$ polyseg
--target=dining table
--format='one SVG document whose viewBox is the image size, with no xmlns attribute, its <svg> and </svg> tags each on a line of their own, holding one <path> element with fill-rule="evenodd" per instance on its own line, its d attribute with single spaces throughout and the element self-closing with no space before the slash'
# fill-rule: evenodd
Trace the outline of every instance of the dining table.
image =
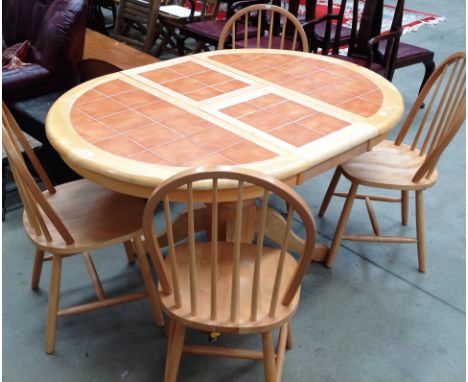
<svg viewBox="0 0 468 382">
<path fill-rule="evenodd" d="M 345 61 L 320 55 L 294 51 L 259 49 L 233 49 L 207 52 L 168 60 L 123 71 L 94 79 L 69 90 L 54 103 L 46 119 L 46 133 L 50 142 L 69 166 L 80 175 L 107 188 L 147 199 L 158 185 L 182 170 L 202 166 L 220 165 L 252 169 L 295 186 L 369 150 L 384 138 L 401 119 L 404 109 L 401 93 L 388 81 L 372 71 Z M 194 184 L 195 200 L 207 202 L 206 208 L 199 208 L 196 226 L 204 228 L 209 220 L 210 183 Z M 243 240 L 252 242 L 256 214 L 255 199 L 258 195 L 253 188 L 247 195 Z M 220 186 L 220 201 L 225 201 L 226 239 L 230 233 L 229 225 L 236 196 L 228 184 Z M 317 244 L 313 258 L 321 262 L 326 258 L 327 245 Z M 282 215 L 272 209 L 270 219 L 272 236 L 276 224 L 285 223 Z M 293 248 L 301 249 L 301 239 L 294 235 L 288 244 Z M 184 200 L 185 192 L 172 196 L 170 200 Z M 182 212 L 179 221 L 187 219 Z"/>
</svg>

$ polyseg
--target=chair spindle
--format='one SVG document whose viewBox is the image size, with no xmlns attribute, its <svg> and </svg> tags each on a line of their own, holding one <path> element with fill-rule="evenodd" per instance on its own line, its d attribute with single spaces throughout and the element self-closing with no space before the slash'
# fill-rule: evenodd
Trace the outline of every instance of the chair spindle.
<svg viewBox="0 0 468 382">
<path fill-rule="evenodd" d="M 218 266 L 218 179 L 214 178 L 212 184 L 212 212 L 211 223 L 212 227 L 211 234 L 211 319 L 216 321 L 217 317 L 217 295 L 218 297 L 217 288 Z"/>
<path fill-rule="evenodd" d="M 233 265 L 232 279 L 231 296 L 231 303 L 230 318 L 231 322 L 236 322 L 238 318 L 239 301 L 240 265 L 240 251 L 241 241 L 242 219 L 243 195 L 244 182 L 239 180 L 238 187 L 238 192 L 236 206 L 234 242 Z"/>
<path fill-rule="evenodd" d="M 261 268 L 261 264 L 263 253 L 264 240 L 267 214 L 268 210 L 269 193 L 265 188 L 263 195 L 262 207 L 261 214 L 261 218 L 257 240 L 257 253 L 254 266 L 254 271 L 252 288 L 251 311 L 251 321 L 256 321 L 257 317 L 259 296 L 259 285 Z"/>
<path fill-rule="evenodd" d="M 291 204 L 288 209 L 288 214 L 286 223 L 286 227 L 284 233 L 283 241 L 281 246 L 281 250 L 278 261 L 277 270 L 274 283 L 270 306 L 269 315 L 271 318 L 275 317 L 278 300 L 279 295 L 279 291 L 284 267 L 285 257 L 288 247 L 288 243 L 292 222 L 294 212 Z"/>
<path fill-rule="evenodd" d="M 194 217 L 194 209 L 193 192 L 192 183 L 187 183 L 188 201 L 188 237 L 189 241 L 190 261 L 190 286 L 191 308 L 191 313 L 193 316 L 197 315 L 197 295 L 198 291 L 197 284 L 196 258 L 195 247 Z"/>
<path fill-rule="evenodd" d="M 169 259 L 171 266 L 171 271 L 173 291 L 175 300 L 175 304 L 176 308 L 181 308 L 181 300 L 179 282 L 178 273 L 178 269 L 176 257 L 175 246 L 173 234 L 171 214 L 169 198 L 167 194 L 164 198 L 164 208 L 168 241 L 169 253 Z"/>
</svg>

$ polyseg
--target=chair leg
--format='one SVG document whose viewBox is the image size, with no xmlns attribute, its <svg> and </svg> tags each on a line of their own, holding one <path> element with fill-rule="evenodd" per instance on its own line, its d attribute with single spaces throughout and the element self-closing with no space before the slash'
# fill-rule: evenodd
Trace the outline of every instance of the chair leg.
<svg viewBox="0 0 468 382">
<path fill-rule="evenodd" d="M 434 71 L 435 69 L 435 62 L 432 60 L 427 60 L 423 62 L 423 63 L 425 67 L 425 74 L 420 87 L 418 95 L 421 92 L 424 87 L 425 83 L 426 83 L 430 76 Z M 423 109 L 425 107 L 425 103 L 423 102 L 420 107 L 420 109 Z"/>
<path fill-rule="evenodd" d="M 291 320 L 290 322 L 289 320 L 287 329 L 288 329 L 286 344 L 286 349 L 292 349 L 294 345 L 294 341 L 293 336 Z"/>
<path fill-rule="evenodd" d="M 57 317 L 59 301 L 59 296 L 61 273 L 62 257 L 60 256 L 53 255 L 52 264 L 52 271 L 50 285 L 48 307 L 48 314 L 46 334 L 46 347 L 45 349 L 47 354 L 53 353 L 55 349 L 55 343 L 56 331 Z"/>
<path fill-rule="evenodd" d="M 39 284 L 40 280 L 44 256 L 44 251 L 37 249 L 36 250 L 35 257 L 33 266 L 32 277 L 31 286 L 32 290 L 36 290 L 39 288 Z"/>
<path fill-rule="evenodd" d="M 129 240 L 124 242 L 124 246 L 128 260 L 129 264 L 133 264 L 135 263 L 136 255 L 133 246 L 132 240 Z"/>
<path fill-rule="evenodd" d="M 358 184 L 353 182 L 350 189 L 343 208 L 336 230 L 331 248 L 330 248 L 326 262 L 326 267 L 331 268 L 335 261 L 337 254 L 346 226 L 349 216 L 351 210 L 357 193 Z"/>
<path fill-rule="evenodd" d="M 282 378 L 282 373 L 284 365 L 287 338 L 289 334 L 289 323 L 285 323 L 280 329 L 277 348 L 276 357 L 276 382 L 280 382 Z"/>
<path fill-rule="evenodd" d="M 409 191 L 405 190 L 401 191 L 401 207 L 402 221 L 402 225 L 407 225 L 408 221 L 409 201 Z"/>
<path fill-rule="evenodd" d="M 425 74 L 419 90 L 419 94 L 421 92 L 425 84 L 435 69 L 435 62 L 432 60 L 427 60 L 423 62 L 423 63 L 425 67 Z"/>
<path fill-rule="evenodd" d="M 321 205 L 318 216 L 322 217 L 324 215 L 327 209 L 335 190 L 339 180 L 342 172 L 341 167 L 338 166 L 335 171 L 331 181 L 328 188 Z"/>
<path fill-rule="evenodd" d="M 166 362 L 165 371 L 165 375 L 164 382 L 176 382 L 182 352 L 185 334 L 186 329 L 184 325 L 174 322 L 174 327 L 173 332 L 169 341 L 168 352 Z"/>
<path fill-rule="evenodd" d="M 276 382 L 276 369 L 274 348 L 272 332 L 267 332 L 262 334 L 263 352 L 264 362 L 265 382 Z"/>
<path fill-rule="evenodd" d="M 157 326 L 162 327 L 164 326 L 164 317 L 162 312 L 161 305 L 158 293 L 155 285 L 153 280 L 149 264 L 143 244 L 139 235 L 137 235 L 134 240 L 135 245 L 138 259 L 142 276 L 145 286 L 151 305 L 154 318 Z"/>
<path fill-rule="evenodd" d="M 424 207 L 423 190 L 416 190 L 416 221 L 417 239 L 418 239 L 417 243 L 418 255 L 419 271 L 425 274 L 426 270 L 426 257 L 425 238 L 424 215 Z"/>
</svg>

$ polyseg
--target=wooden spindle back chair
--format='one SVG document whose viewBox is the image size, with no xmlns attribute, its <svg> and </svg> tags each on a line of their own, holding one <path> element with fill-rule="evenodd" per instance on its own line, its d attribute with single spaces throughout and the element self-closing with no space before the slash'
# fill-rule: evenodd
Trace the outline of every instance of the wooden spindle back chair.
<svg viewBox="0 0 468 382">
<path fill-rule="evenodd" d="M 224 49 L 226 41 L 230 36 L 230 45 L 233 49 L 240 48 L 259 48 L 276 49 L 301 50 L 308 53 L 309 48 L 306 34 L 302 26 L 294 15 L 280 7 L 268 4 L 257 4 L 245 8 L 234 14 L 226 23 L 221 33 L 218 45 L 219 50 Z M 252 20 L 256 20 L 253 25 L 257 28 L 257 34 L 253 38 L 248 26 L 252 25 Z M 239 28 L 244 28 L 243 39 L 237 40 Z"/>
<path fill-rule="evenodd" d="M 377 242 L 417 243 L 418 249 L 419 271 L 426 272 L 426 256 L 424 226 L 423 191 L 434 185 L 437 179 L 437 164 L 442 154 L 464 123 L 466 116 L 466 56 L 464 52 L 459 52 L 450 56 L 440 64 L 428 80 L 410 111 L 395 141 L 384 140 L 371 151 L 349 161 L 337 168 L 324 198 L 318 216 L 323 216 L 333 195 L 347 197 L 341 214 L 326 264 L 331 267 L 334 263 L 341 240 L 353 240 Z M 416 224 L 417 238 L 397 236 L 385 236 L 381 234 L 378 222 L 371 204 L 372 200 L 401 203 L 402 224 L 406 225 L 408 220 L 409 191 L 416 191 Z M 343 235 L 353 203 L 356 198 L 365 200 L 374 233 L 374 235 Z M 358 185 L 387 189 L 401 190 L 401 198 L 357 194 Z M 334 193 L 341 174 L 352 182 L 349 193 Z M 427 106 L 423 114 L 418 116 L 419 109 L 424 102 Z M 420 121 L 416 121 L 417 115 Z"/>
<path fill-rule="evenodd" d="M 147 52 L 151 50 L 157 36 L 157 23 L 160 4 L 162 0 L 120 0 L 114 30 L 114 36 L 117 40 L 125 42 L 135 46 Z M 138 31 L 131 30 L 135 25 Z"/>
<path fill-rule="evenodd" d="M 419 150 L 419 155 L 426 158 L 412 179 L 415 182 L 419 182 L 423 177 L 430 178 L 435 170 L 438 160 L 443 152 L 463 123 L 466 91 L 466 82 L 465 78 L 466 66 L 466 60 L 465 53 L 460 52 L 452 55 L 440 64 L 416 100 L 395 141 L 396 146 L 402 145 L 410 130 L 423 103 L 427 105 L 415 134 L 411 141 L 411 150 Z"/>
<path fill-rule="evenodd" d="M 275 380 L 274 375 L 281 374 L 281 367 L 276 368 L 272 346 L 272 331 L 281 326 L 281 344 L 278 356 L 283 358 L 289 322 L 297 307 L 301 282 L 310 263 L 315 244 L 315 224 L 308 206 L 290 187 L 275 179 L 249 170 L 235 170 L 224 167 L 208 167 L 185 171 L 164 182 L 150 197 L 144 212 L 143 227 L 148 250 L 151 254 L 158 278 L 160 295 L 163 307 L 171 321 L 168 356 L 166 366 L 166 382 L 175 380 L 182 350 L 185 328 L 192 327 L 199 330 L 238 333 L 263 333 L 264 353 L 237 349 L 216 349 L 197 346 L 184 346 L 183 351 L 199 354 L 212 354 L 255 359 L 264 359 L 267 381 Z M 281 243 L 275 248 L 266 245 L 268 201 L 273 194 L 286 201 L 289 207 Z M 247 223 L 243 217 L 243 210 L 249 191 L 254 186 L 262 197 L 261 207 L 257 205 L 256 244 L 241 242 L 242 225 Z M 188 212 L 187 241 L 175 242 L 172 230 L 171 196 L 177 191 L 179 200 L 184 193 Z M 235 195 L 234 241 L 220 240 L 220 209 L 225 199 L 227 181 L 231 198 Z M 211 204 L 211 229 L 206 240 L 197 239 L 195 232 L 194 208 L 196 201 Z M 298 217 L 305 227 L 305 240 L 304 249 L 298 261 L 288 253 L 288 240 L 294 216 Z M 167 229 L 168 253 L 165 259 L 157 239 L 163 232 L 158 229 L 153 219 L 154 212 L 160 203 L 164 206 L 165 224 L 163 228 Z M 211 191 L 211 196 L 200 199 L 200 194 L 194 189 L 201 180 Z"/>
<path fill-rule="evenodd" d="M 141 221 L 144 205 L 144 200 L 109 191 L 86 180 L 80 180 L 63 184 L 55 188 L 50 181 L 35 154 L 31 149 L 7 107 L 2 104 L 2 143 L 24 207 L 24 222 L 26 233 L 36 248 L 32 279 L 32 289 L 38 289 L 43 261 L 53 260 L 49 294 L 49 303 L 46 336 L 46 353 L 53 353 L 55 348 L 56 324 L 58 316 L 80 313 L 133 301 L 150 296 L 155 321 L 159 326 L 163 326 L 163 319 L 155 288 L 150 275 L 149 266 L 145 253 L 140 247 Z M 125 243 L 129 260 L 134 261 L 133 247 L 135 244 L 145 286 L 147 291 L 126 293 L 119 296 L 107 298 L 103 289 L 90 254 L 92 250 L 110 246 L 119 243 Z M 85 263 L 97 296 L 97 301 L 59 309 L 59 296 L 62 258 L 83 252 Z M 24 150 L 47 190 L 42 192 L 29 171 L 22 154 Z M 45 256 L 48 251 L 51 255 Z"/>
</svg>

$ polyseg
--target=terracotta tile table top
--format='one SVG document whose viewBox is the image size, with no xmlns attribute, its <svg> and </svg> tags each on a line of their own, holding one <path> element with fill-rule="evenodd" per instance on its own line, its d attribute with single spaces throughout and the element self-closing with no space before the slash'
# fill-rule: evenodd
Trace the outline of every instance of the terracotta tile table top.
<svg viewBox="0 0 468 382">
<path fill-rule="evenodd" d="M 69 165 L 83 175 L 123 191 L 144 196 L 163 180 L 184 168 L 205 165 L 237 165 L 258 170 L 283 179 L 290 179 L 336 156 L 360 146 L 369 149 L 372 142 L 395 126 L 403 112 L 403 101 L 395 87 L 383 78 L 368 70 L 349 63 L 317 55 L 275 50 L 226 50 L 190 56 L 136 68 L 95 79 L 70 90 L 55 103 L 47 119 L 47 132 L 49 139 Z"/>
</svg>

